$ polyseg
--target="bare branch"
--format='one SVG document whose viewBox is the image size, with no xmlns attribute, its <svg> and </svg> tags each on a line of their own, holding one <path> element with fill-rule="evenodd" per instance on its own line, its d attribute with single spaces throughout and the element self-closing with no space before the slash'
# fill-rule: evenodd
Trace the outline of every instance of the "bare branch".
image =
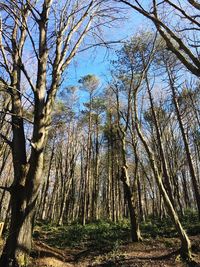
<svg viewBox="0 0 200 267">
<path fill-rule="evenodd" d="M 200 10 L 200 3 L 196 2 L 198 1 L 192 0 L 188 0 L 189 3 L 194 7 L 199 10 Z"/>
<path fill-rule="evenodd" d="M 12 149 L 12 141 L 11 141 L 5 136 L 1 133 L 0 132 L 0 136 L 4 141 L 4 142 L 10 146 Z"/>
</svg>

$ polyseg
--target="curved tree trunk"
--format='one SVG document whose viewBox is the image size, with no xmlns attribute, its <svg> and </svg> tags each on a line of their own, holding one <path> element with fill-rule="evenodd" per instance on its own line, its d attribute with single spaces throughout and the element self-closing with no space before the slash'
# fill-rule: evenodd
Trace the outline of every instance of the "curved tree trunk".
<svg viewBox="0 0 200 267">
<path fill-rule="evenodd" d="M 137 100 L 136 96 L 137 92 L 136 91 L 134 98 L 134 103 L 135 123 L 137 132 L 140 139 L 143 144 L 148 155 L 152 170 L 153 170 L 154 175 L 157 185 L 162 196 L 169 215 L 178 233 L 181 243 L 180 253 L 181 257 L 185 260 L 191 261 L 192 260 L 191 251 L 191 244 L 189 239 L 179 220 L 178 216 L 172 204 L 163 184 L 162 178 L 156 165 L 156 161 L 155 160 L 154 155 L 147 143 L 140 128 L 138 121 L 137 110 Z"/>
<path fill-rule="evenodd" d="M 169 69 L 168 72 L 172 94 L 174 104 L 178 121 L 181 132 L 184 145 L 188 163 L 189 169 L 193 187 L 194 193 L 198 211 L 199 221 L 200 219 L 200 194 L 198 182 L 196 175 L 192 158 L 188 140 L 186 135 L 182 119 L 180 111 L 179 106 L 177 99 L 175 88 L 173 83 L 173 79 L 170 74 L 170 73 Z"/>
</svg>

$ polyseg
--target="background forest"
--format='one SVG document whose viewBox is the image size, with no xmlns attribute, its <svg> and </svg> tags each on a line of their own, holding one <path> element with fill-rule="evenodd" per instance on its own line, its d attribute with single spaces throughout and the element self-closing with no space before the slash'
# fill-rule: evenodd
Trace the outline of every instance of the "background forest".
<svg viewBox="0 0 200 267">
<path fill-rule="evenodd" d="M 0 247 L 2 251 L 0 267 L 37 266 L 57 266 L 55 262 L 50 265 L 32 260 L 39 257 L 45 242 L 48 246 L 45 254 L 60 255 L 58 249 L 63 250 L 71 246 L 70 255 L 74 255 L 77 266 L 163 266 L 166 257 L 157 259 L 161 265 L 151 264 L 151 258 L 147 258 L 147 262 L 138 261 L 137 252 L 131 262 L 127 260 L 122 248 L 132 251 L 137 251 L 138 247 L 122 247 L 128 244 L 144 242 L 145 249 L 139 247 L 139 251 L 162 248 L 163 243 L 169 251 L 170 266 L 184 266 L 180 261 L 175 263 L 177 255 L 190 266 L 199 266 L 200 260 L 200 106 L 199 14 L 200 6 L 198 1 L 108 1 L 0 1 L 0 147 L 0 220 L 3 224 L 3 238 Z M 99 76 L 95 70 L 78 78 L 74 84 L 69 81 L 71 64 L 79 53 L 86 50 L 88 55 L 98 46 L 113 49 L 106 80 Z M 125 13 L 132 14 L 131 21 L 134 26 L 134 16 L 144 16 L 151 26 L 135 32 L 129 40 L 104 40 L 104 28 L 118 27 L 126 22 Z M 89 252 L 87 262 L 78 262 L 86 247 Z M 59 259 L 65 262 L 67 256 L 63 254 Z M 75 253 L 72 248 L 79 248 L 79 254 Z M 36 249 L 32 244 L 32 234 L 36 245 Z M 50 252 L 50 246 L 58 250 Z M 93 256 L 94 249 L 99 252 Z M 98 255 L 105 255 L 97 260 Z"/>
</svg>

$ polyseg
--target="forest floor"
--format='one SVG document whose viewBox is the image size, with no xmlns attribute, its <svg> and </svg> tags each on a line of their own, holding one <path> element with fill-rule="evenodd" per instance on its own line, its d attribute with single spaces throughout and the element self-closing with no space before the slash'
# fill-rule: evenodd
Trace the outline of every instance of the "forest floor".
<svg viewBox="0 0 200 267">
<path fill-rule="evenodd" d="M 177 238 L 158 238 L 154 240 L 153 239 L 145 240 L 140 243 L 129 243 L 121 245 L 114 251 L 107 251 L 109 250 L 100 251 L 94 247 L 73 248 L 57 249 L 37 240 L 34 245 L 35 253 L 37 253 L 33 259 L 30 266 L 51 267 L 70 267 L 75 266 L 79 267 L 94 266 L 98 267 L 103 266 L 120 266 L 125 267 L 129 266 L 138 267 L 152 266 L 156 267 L 161 266 L 170 267 L 172 266 L 183 267 L 187 265 L 180 261 L 178 248 L 179 246 L 179 242 Z M 191 237 L 191 239 L 193 246 L 193 255 L 196 262 L 196 266 L 200 266 L 200 235 Z"/>
<path fill-rule="evenodd" d="M 31 254 L 31 262 L 30 267 L 70 267 L 75 266 L 80 267 L 99 266 L 120 266 L 125 267 L 129 266 L 138 267 L 152 266 L 156 267 L 161 266 L 169 267 L 173 266 L 182 267 L 189 266 L 180 261 L 179 253 L 180 243 L 175 230 L 169 219 L 167 218 L 164 220 L 150 220 L 141 224 L 141 230 L 143 238 L 143 242 L 135 243 L 130 242 L 130 228 L 129 221 L 125 220 L 118 223 L 114 223 L 106 221 L 100 221 L 82 226 L 76 223 L 70 225 L 58 226 L 44 222 L 38 222 L 35 228 L 33 238 L 33 250 Z M 196 265 L 189 265 L 200 267 L 200 222 L 195 214 L 189 214 L 183 219 L 182 223 L 190 238 L 192 245 L 192 252 Z M 0 239 L 0 251 L 4 242 Z"/>
</svg>

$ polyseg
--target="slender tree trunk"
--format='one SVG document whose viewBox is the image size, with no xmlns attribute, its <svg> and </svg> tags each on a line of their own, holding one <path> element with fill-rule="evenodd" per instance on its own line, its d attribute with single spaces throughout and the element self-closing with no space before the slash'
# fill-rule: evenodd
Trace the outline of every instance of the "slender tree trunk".
<svg viewBox="0 0 200 267">
<path fill-rule="evenodd" d="M 150 161 L 151 167 L 153 171 L 155 179 L 161 195 L 162 195 L 163 199 L 169 215 L 174 224 L 175 227 L 179 235 L 180 241 L 181 239 L 181 244 L 180 253 L 182 258 L 186 260 L 191 261 L 192 258 L 191 253 L 191 244 L 189 239 L 179 220 L 178 216 L 172 204 L 163 184 L 162 179 L 162 178 L 156 165 L 156 162 L 153 153 L 147 143 L 143 135 L 138 122 L 137 109 L 137 96 L 136 98 L 137 91 L 134 96 L 134 103 L 135 123 L 137 132 L 140 139 L 143 144 L 148 155 Z"/>
<path fill-rule="evenodd" d="M 128 175 L 127 174 L 127 167 L 125 166 L 123 166 L 121 170 L 122 174 L 121 175 L 121 179 L 123 182 L 124 186 L 124 190 L 126 198 L 127 199 L 130 216 L 131 226 L 131 238 L 133 242 L 137 242 L 142 240 L 139 227 L 139 223 L 137 214 L 136 210 L 137 210 L 136 202 L 133 196 L 129 185 L 127 179 Z"/>
<path fill-rule="evenodd" d="M 139 227 L 139 223 L 137 211 L 137 177 L 134 177 L 135 181 L 134 182 L 133 191 L 135 192 L 132 192 L 130 184 L 130 179 L 128 173 L 128 168 L 126 160 L 125 140 L 125 133 L 124 133 L 121 128 L 121 132 L 122 138 L 121 136 L 122 153 L 123 165 L 121 169 L 121 181 L 123 182 L 125 195 L 126 199 L 127 199 L 130 216 L 131 226 L 131 237 L 133 242 L 137 242 L 142 240 Z"/>
<path fill-rule="evenodd" d="M 182 182 L 183 186 L 181 187 L 183 187 L 184 197 L 186 208 L 191 208 L 191 203 L 189 197 L 188 189 L 187 187 L 188 185 L 186 179 L 186 175 L 185 170 L 182 170 Z"/>
<path fill-rule="evenodd" d="M 71 188 L 74 172 L 74 169 L 75 167 L 72 159 L 71 165 L 72 164 L 70 172 L 70 175 L 65 183 L 64 190 L 64 196 L 62 200 L 62 202 L 60 208 L 59 216 L 58 221 L 58 225 L 62 225 L 63 223 L 64 214 L 66 207 L 67 198 L 69 197 L 69 193 Z"/>
<path fill-rule="evenodd" d="M 49 165 L 46 181 L 46 183 L 44 183 L 43 201 L 42 204 L 42 213 L 41 217 L 43 221 L 46 217 L 47 205 L 48 192 L 49 188 L 50 178 L 51 169 L 53 161 L 54 154 L 55 142 L 55 138 L 53 141 L 53 145 L 51 153 Z"/>
<path fill-rule="evenodd" d="M 141 222 L 145 221 L 144 213 L 143 209 L 142 196 L 142 190 L 140 180 L 140 178 L 139 178 L 137 183 L 138 197 L 139 203 L 140 219 Z"/>
<path fill-rule="evenodd" d="M 161 164 L 163 173 L 165 180 L 165 185 L 171 202 L 174 207 L 175 207 L 174 198 L 173 199 L 172 189 L 169 172 L 165 155 L 163 146 L 163 142 L 161 136 L 161 134 L 157 117 L 154 107 L 153 99 L 151 94 L 151 90 L 148 79 L 147 75 L 146 74 L 146 79 L 147 89 L 149 96 L 150 104 L 153 117 L 155 126 L 157 139 L 158 141 L 159 149 L 161 160 Z"/>
<path fill-rule="evenodd" d="M 107 179 L 107 186 L 106 190 L 107 208 L 106 206 L 107 211 L 107 215 L 109 220 L 111 220 L 111 192 L 111 161 L 110 146 L 110 142 L 108 142 L 108 148 L 107 155 L 108 159 L 107 164 L 108 171 L 106 172 L 108 172 Z"/>
<path fill-rule="evenodd" d="M 198 210 L 199 221 L 200 219 L 200 195 L 199 188 L 197 180 L 193 163 L 190 149 L 188 141 L 183 124 L 182 119 L 180 112 L 175 89 L 172 77 L 168 70 L 169 79 L 170 81 L 170 85 L 172 92 L 173 100 L 176 112 L 177 117 L 181 132 L 183 140 L 187 158 L 189 168 L 192 182 L 193 186 L 194 192 L 195 197 Z"/>
<path fill-rule="evenodd" d="M 96 123 L 96 135 L 95 152 L 95 167 L 94 184 L 94 219 L 97 220 L 99 219 L 99 189 L 100 191 L 99 182 L 99 127 L 98 118 L 97 116 Z"/>
</svg>

